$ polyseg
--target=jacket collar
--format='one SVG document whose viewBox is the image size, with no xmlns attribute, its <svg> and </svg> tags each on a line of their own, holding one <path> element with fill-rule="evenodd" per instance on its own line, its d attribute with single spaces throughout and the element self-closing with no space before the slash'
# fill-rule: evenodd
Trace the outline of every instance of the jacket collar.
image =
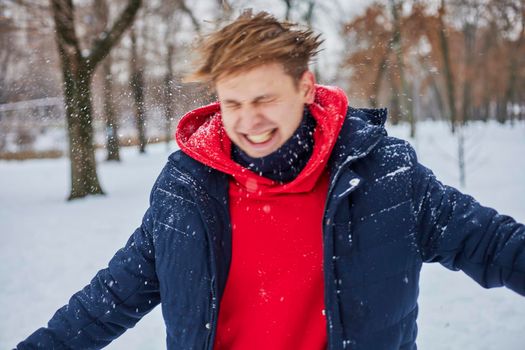
<svg viewBox="0 0 525 350">
<path fill-rule="evenodd" d="M 346 115 L 346 119 L 340 132 L 337 141 L 330 158 L 330 169 L 334 172 L 347 162 L 352 162 L 368 155 L 377 144 L 387 133 L 384 127 L 387 117 L 387 108 L 376 109 L 357 108 L 349 107 Z"/>
<path fill-rule="evenodd" d="M 366 157 L 387 133 L 384 127 L 387 116 L 387 109 L 366 109 L 362 108 L 358 109 L 349 107 L 347 111 L 345 120 L 329 159 L 329 168 L 333 177 L 342 166 L 361 158 Z M 228 193 L 227 188 L 228 180 L 228 176 L 224 173 L 204 165 L 181 151 L 177 151 L 169 157 L 169 161 L 183 174 L 190 177 L 184 180 L 197 186 L 203 186 L 210 195 L 224 201 Z"/>
</svg>

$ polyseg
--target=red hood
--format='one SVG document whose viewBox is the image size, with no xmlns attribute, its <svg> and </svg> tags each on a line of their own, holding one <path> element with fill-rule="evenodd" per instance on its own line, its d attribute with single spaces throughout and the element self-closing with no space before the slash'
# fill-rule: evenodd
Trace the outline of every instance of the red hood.
<svg viewBox="0 0 525 350">
<path fill-rule="evenodd" d="M 306 166 L 296 179 L 284 185 L 270 179 L 261 176 L 243 167 L 231 159 L 231 141 L 223 128 L 219 102 L 214 103 L 194 110 L 183 116 L 178 125 L 175 136 L 177 143 L 182 151 L 196 160 L 210 167 L 233 176 L 233 178 L 249 191 L 260 193 L 307 192 L 311 190 L 325 168 L 345 118 L 348 102 L 345 94 L 340 88 L 316 85 L 315 102 L 308 107 L 317 124 L 314 134 L 314 149 L 311 157 Z"/>
</svg>

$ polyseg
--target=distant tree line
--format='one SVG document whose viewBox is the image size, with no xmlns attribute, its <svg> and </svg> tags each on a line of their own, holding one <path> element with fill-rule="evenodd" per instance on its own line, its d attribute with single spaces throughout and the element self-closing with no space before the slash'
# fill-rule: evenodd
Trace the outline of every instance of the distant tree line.
<svg viewBox="0 0 525 350">
<path fill-rule="evenodd" d="M 391 120 L 395 123 L 401 120 L 410 121 L 415 130 L 415 118 L 449 119 L 452 131 L 459 125 L 472 120 L 496 119 L 501 122 L 525 118 L 525 51 L 524 38 L 525 16 L 525 2 L 521 0 L 469 0 L 411 1 L 389 0 L 388 3 L 374 3 L 367 8 L 365 13 L 347 22 L 344 27 L 343 34 L 348 50 L 342 66 L 348 73 L 348 88 L 353 98 L 371 106 L 390 106 Z"/>
</svg>

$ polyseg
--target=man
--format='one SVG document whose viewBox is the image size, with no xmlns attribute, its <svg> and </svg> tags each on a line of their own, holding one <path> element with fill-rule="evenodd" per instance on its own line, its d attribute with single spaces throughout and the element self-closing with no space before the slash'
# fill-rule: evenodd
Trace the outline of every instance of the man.
<svg viewBox="0 0 525 350">
<path fill-rule="evenodd" d="M 191 111 L 180 121 L 176 135 L 181 150 L 173 153 L 152 189 L 149 207 L 141 224 L 126 244 L 94 279 L 53 316 L 49 323 L 18 345 L 18 349 L 101 349 L 161 302 L 166 325 L 168 349 L 415 349 L 418 282 L 422 262 L 439 262 L 450 269 L 464 271 L 484 287 L 506 286 L 525 296 L 525 226 L 438 182 L 431 171 L 420 165 L 409 143 L 387 136 L 384 127 L 386 110 L 351 109 L 341 89 L 317 85 L 307 65 L 319 47 L 319 37 L 294 25 L 280 22 L 270 15 L 245 13 L 232 23 L 207 37 L 200 48 L 202 61 L 193 78 L 211 82 L 216 90 L 219 102 Z"/>
</svg>

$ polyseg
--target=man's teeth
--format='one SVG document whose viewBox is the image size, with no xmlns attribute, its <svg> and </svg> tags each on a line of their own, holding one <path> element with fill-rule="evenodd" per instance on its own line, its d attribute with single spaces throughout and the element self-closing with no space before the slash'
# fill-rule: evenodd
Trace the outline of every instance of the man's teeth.
<svg viewBox="0 0 525 350">
<path fill-rule="evenodd" d="M 271 130 L 264 133 L 255 135 L 246 135 L 246 136 L 250 142 L 255 143 L 263 143 L 269 140 L 271 137 L 273 133 L 273 130 Z"/>
</svg>

